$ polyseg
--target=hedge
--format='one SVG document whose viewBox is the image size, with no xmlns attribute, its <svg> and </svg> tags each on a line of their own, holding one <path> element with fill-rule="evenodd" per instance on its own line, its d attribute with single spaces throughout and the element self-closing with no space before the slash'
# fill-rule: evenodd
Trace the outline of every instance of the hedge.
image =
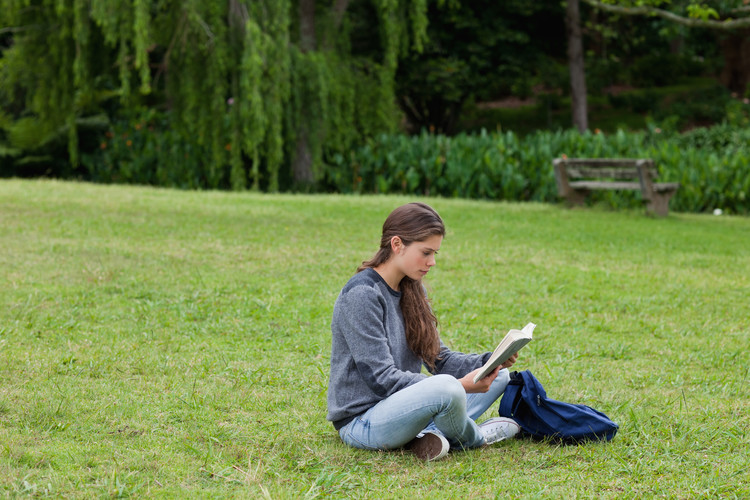
<svg viewBox="0 0 750 500">
<path fill-rule="evenodd" d="M 659 169 L 659 182 L 681 182 L 681 187 L 670 203 L 671 211 L 703 212 L 721 208 L 725 213 L 748 214 L 750 208 L 750 130 L 721 125 L 710 129 L 700 129 L 684 134 L 666 133 L 654 127 L 646 131 L 605 134 L 597 131 L 581 134 L 575 131 L 541 131 L 522 137 L 510 132 L 467 134 L 450 137 L 425 133 L 414 136 L 400 134 L 380 135 L 347 155 L 335 155 L 329 159 L 326 181 L 333 190 L 345 193 L 398 193 L 498 200 L 558 202 L 551 160 L 557 157 L 614 158 L 652 158 Z M 631 192 L 601 192 L 592 197 L 592 203 L 601 203 L 617 208 L 637 206 L 639 196 Z"/>
</svg>

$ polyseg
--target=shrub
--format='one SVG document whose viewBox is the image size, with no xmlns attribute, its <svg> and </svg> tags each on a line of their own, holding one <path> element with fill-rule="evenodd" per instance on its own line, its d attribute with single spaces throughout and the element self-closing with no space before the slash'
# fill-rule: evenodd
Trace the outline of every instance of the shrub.
<svg viewBox="0 0 750 500">
<path fill-rule="evenodd" d="M 328 170 L 328 180 L 334 189 L 347 193 L 397 193 L 502 200 L 555 202 L 557 197 L 551 159 L 565 155 L 569 157 L 637 157 L 652 158 L 660 170 L 660 181 L 679 181 L 681 186 L 670 205 L 673 210 L 699 212 L 720 208 L 729 213 L 747 214 L 750 210 L 747 197 L 750 192 L 750 129 L 738 130 L 723 126 L 703 132 L 698 131 L 683 135 L 664 133 L 655 127 L 645 132 L 627 132 L 620 130 L 615 134 L 540 131 L 522 138 L 511 132 L 498 133 L 462 134 L 451 138 L 424 133 L 412 137 L 401 135 L 380 135 L 347 156 L 339 155 L 333 158 Z M 595 193 L 591 200 L 617 208 L 636 206 L 640 201 L 636 192 Z"/>
<path fill-rule="evenodd" d="M 207 176 L 212 174 L 204 166 L 215 164 L 208 147 L 202 147 L 197 140 L 189 140 L 171 126 L 168 114 L 144 110 L 133 115 L 115 121 L 101 139 L 98 149 L 91 153 L 81 155 L 81 162 L 86 172 L 86 178 L 95 182 L 145 184 L 193 189 L 208 187 Z M 227 187 L 228 182 L 226 173 L 219 173 L 221 186 Z"/>
<path fill-rule="evenodd" d="M 641 57 L 634 61 L 630 66 L 629 70 L 631 83 L 636 86 L 641 87 L 665 86 L 673 83 L 677 75 L 685 75 L 690 72 L 686 66 L 688 59 L 672 54 L 650 54 Z"/>
</svg>

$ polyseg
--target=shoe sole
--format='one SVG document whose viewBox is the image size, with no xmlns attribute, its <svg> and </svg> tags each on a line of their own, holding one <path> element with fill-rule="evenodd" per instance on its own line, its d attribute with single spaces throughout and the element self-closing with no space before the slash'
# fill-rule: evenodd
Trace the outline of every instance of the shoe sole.
<svg viewBox="0 0 750 500">
<path fill-rule="evenodd" d="M 407 445 L 407 449 L 413 453 L 419 458 L 425 461 L 433 461 L 444 457 L 448 452 L 447 441 L 442 437 L 432 433 L 425 433 L 422 437 L 416 438 Z"/>
</svg>

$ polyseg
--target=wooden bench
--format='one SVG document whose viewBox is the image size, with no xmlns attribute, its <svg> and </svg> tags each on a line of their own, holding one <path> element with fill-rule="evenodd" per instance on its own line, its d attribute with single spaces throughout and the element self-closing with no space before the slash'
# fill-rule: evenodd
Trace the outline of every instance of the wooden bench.
<svg viewBox="0 0 750 500">
<path fill-rule="evenodd" d="M 581 205 L 590 192 L 596 190 L 639 190 L 648 211 L 660 216 L 666 216 L 668 212 L 668 203 L 679 187 L 680 183 L 658 183 L 654 182 L 658 175 L 653 161 L 649 159 L 602 159 L 558 158 L 553 161 L 555 176 L 559 195 L 573 205 Z"/>
</svg>

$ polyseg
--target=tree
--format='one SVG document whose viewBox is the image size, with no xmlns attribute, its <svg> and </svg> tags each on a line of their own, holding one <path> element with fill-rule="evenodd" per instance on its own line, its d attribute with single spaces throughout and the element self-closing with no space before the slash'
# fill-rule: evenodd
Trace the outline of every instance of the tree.
<svg viewBox="0 0 750 500">
<path fill-rule="evenodd" d="M 609 12 L 631 16 L 655 16 L 689 28 L 704 28 L 713 30 L 720 34 L 720 45 L 724 54 L 725 65 L 722 74 L 722 80 L 725 86 L 737 92 L 745 92 L 750 85 L 750 16 L 750 6 L 748 0 L 731 0 L 724 2 L 714 2 L 716 8 L 706 4 L 693 1 L 688 2 L 685 8 L 686 16 L 657 7 L 663 2 L 653 0 L 643 5 L 633 6 L 628 2 L 620 1 L 616 4 L 612 2 L 603 2 L 595 0 L 583 0 L 592 5 Z"/>
<path fill-rule="evenodd" d="M 706 28 L 722 33 L 720 44 L 724 53 L 725 66 L 722 75 L 722 81 L 729 88 L 738 92 L 744 92 L 750 85 L 750 16 L 750 7 L 747 0 L 733 0 L 721 2 L 713 2 L 713 6 L 693 0 L 672 3 L 661 0 L 641 0 L 637 2 L 630 0 L 582 0 L 587 4 L 595 8 L 615 14 L 629 16 L 645 16 L 662 18 L 670 22 L 691 28 Z M 659 6 L 670 5 L 673 9 L 667 10 Z M 572 2 L 578 0 L 569 0 L 568 5 Z"/>
<path fill-rule="evenodd" d="M 580 21 L 579 0 L 567 0 L 566 19 L 566 24 L 568 35 L 567 49 L 570 78 L 573 125 L 582 133 L 588 128 L 587 105 L 587 98 L 583 46 Z"/>
<path fill-rule="evenodd" d="M 261 188 L 276 190 L 284 183 L 321 181 L 324 156 L 343 151 L 375 132 L 393 130 L 398 120 L 393 84 L 399 53 L 421 49 L 426 29 L 426 0 L 373 0 L 353 9 L 350 0 L 228 0 L 201 2 L 165 0 L 6 0 L 0 15 L 3 36 L 11 36 L 0 57 L 0 127 L 6 130 L 8 142 L 34 155 L 54 136 L 66 135 L 69 164 L 76 168 L 81 150 L 79 132 L 83 122 L 93 116 L 133 115 L 143 108 L 162 111 L 182 139 L 208 152 L 202 168 L 203 183 L 208 187 Z M 368 54 L 353 50 L 351 25 L 375 24 Z M 15 103 L 19 95 L 23 98 L 22 110 Z"/>
<path fill-rule="evenodd" d="M 748 2 L 744 0 L 721 2 L 724 12 L 720 14 L 718 10 L 705 3 L 700 3 L 693 0 L 686 2 L 676 2 L 678 9 L 682 4 L 687 15 L 683 15 L 657 7 L 661 4 L 671 4 L 663 0 L 643 0 L 635 4 L 630 0 L 610 0 L 606 1 L 592 0 L 582 0 L 592 6 L 613 13 L 632 16 L 657 16 L 688 27 L 694 27 L 730 30 L 750 27 L 750 16 L 737 19 L 730 16 L 737 15 L 743 16 L 750 13 L 750 7 L 747 6 Z"/>
<path fill-rule="evenodd" d="M 450 134 L 455 132 L 464 103 L 470 98 L 480 102 L 491 101 L 510 94 L 526 98 L 532 94 L 534 84 L 541 80 L 539 71 L 551 67 L 553 58 L 561 55 L 559 38 L 563 36 L 560 3 L 555 0 L 542 0 L 531 2 L 524 0 L 474 0 L 470 2 L 431 2 L 429 9 L 428 39 L 422 52 L 410 52 L 399 64 L 397 79 L 398 99 L 411 127 L 416 131 L 423 128 Z"/>
</svg>

